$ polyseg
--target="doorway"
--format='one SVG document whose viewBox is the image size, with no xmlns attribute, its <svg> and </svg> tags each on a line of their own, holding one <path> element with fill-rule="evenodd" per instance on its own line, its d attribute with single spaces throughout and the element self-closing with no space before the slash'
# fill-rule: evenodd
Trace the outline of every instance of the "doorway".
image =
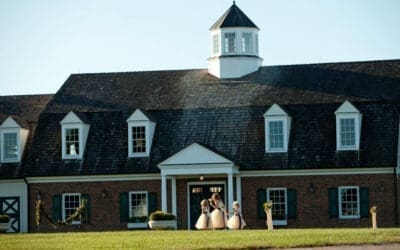
<svg viewBox="0 0 400 250">
<path fill-rule="evenodd" d="M 195 229 L 194 225 L 195 225 L 197 220 L 201 213 L 200 202 L 204 199 L 209 199 L 213 193 L 219 193 L 220 196 L 223 202 L 226 204 L 225 197 L 225 182 L 208 182 L 210 183 L 202 182 L 196 183 L 188 183 L 188 229 Z"/>
</svg>

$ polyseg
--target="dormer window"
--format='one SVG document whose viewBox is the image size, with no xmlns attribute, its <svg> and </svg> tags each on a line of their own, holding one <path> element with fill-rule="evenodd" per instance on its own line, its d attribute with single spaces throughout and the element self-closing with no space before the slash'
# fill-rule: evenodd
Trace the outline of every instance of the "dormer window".
<svg viewBox="0 0 400 250">
<path fill-rule="evenodd" d="M 90 127 L 90 126 L 82 120 L 85 120 L 82 114 L 80 114 L 80 117 L 72 111 L 68 113 L 60 123 L 62 127 L 62 149 L 61 147 L 62 153 L 62 159 L 82 159 Z"/>
<path fill-rule="evenodd" d="M 233 32 L 229 32 L 231 33 L 225 33 L 224 36 L 224 41 L 225 53 L 234 53 L 236 50 L 236 43 L 235 45 L 236 34 Z"/>
<path fill-rule="evenodd" d="M 128 157 L 147 157 L 150 155 L 150 151 L 156 123 L 152 122 L 141 110 L 137 109 L 127 120 L 128 126 Z"/>
<path fill-rule="evenodd" d="M 23 122 L 18 122 L 13 117 L 9 117 L 0 125 L 0 148 L 1 162 L 6 163 L 20 162 L 29 132 L 27 128 L 29 126 Z"/>
<path fill-rule="evenodd" d="M 336 132 L 337 150 L 341 151 L 348 150 L 359 150 L 360 136 L 362 115 L 350 102 L 346 101 L 337 109 L 335 113 L 336 117 Z"/>
<path fill-rule="evenodd" d="M 269 153 L 287 152 L 288 148 L 289 135 L 290 133 L 291 118 L 278 104 L 273 104 L 264 115 L 265 125 L 265 136 L 266 152 Z"/>
</svg>

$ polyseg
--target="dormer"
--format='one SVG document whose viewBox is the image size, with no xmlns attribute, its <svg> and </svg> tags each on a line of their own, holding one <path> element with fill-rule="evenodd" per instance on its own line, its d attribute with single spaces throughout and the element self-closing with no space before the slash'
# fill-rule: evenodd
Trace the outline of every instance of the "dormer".
<svg viewBox="0 0 400 250">
<path fill-rule="evenodd" d="M 86 144 L 90 128 L 89 122 L 84 115 L 75 113 L 71 110 L 63 119 L 60 123 L 62 129 L 61 133 L 62 139 L 62 159 L 66 160 L 75 159 L 82 159 Z"/>
<path fill-rule="evenodd" d="M 156 123 L 150 120 L 140 109 L 136 109 L 132 114 L 127 120 L 128 126 L 128 157 L 149 157 L 150 151 L 155 130 Z"/>
<path fill-rule="evenodd" d="M 291 117 L 277 104 L 273 104 L 266 112 L 264 115 L 265 127 L 265 149 L 267 153 L 279 153 L 288 151 L 288 144 L 290 135 L 291 121 Z"/>
<path fill-rule="evenodd" d="M 262 63 L 262 58 L 259 57 L 258 46 L 258 35 L 259 29 L 237 6 L 234 1 L 232 6 L 222 15 L 210 29 L 211 56 L 208 60 L 208 72 L 213 75 L 219 78 L 238 78 L 258 70 Z"/>
<path fill-rule="evenodd" d="M 0 147 L 1 163 L 13 163 L 20 162 L 22 157 L 28 136 L 29 132 L 29 128 L 26 122 L 18 119 L 15 116 L 14 118 L 10 116 L 0 125 Z"/>
<path fill-rule="evenodd" d="M 359 110 L 348 101 L 346 101 L 335 111 L 336 119 L 336 146 L 338 151 L 355 150 L 359 150 L 361 129 L 362 115 Z"/>
</svg>

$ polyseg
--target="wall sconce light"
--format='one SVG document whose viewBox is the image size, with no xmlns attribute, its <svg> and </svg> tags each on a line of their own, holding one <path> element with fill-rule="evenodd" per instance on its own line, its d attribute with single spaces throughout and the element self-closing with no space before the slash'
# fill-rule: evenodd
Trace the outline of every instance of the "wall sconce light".
<svg viewBox="0 0 400 250">
<path fill-rule="evenodd" d="M 41 193 L 39 190 L 36 196 L 37 200 L 41 200 L 42 198 Z"/>
<path fill-rule="evenodd" d="M 201 176 L 199 177 L 200 181 L 204 181 L 204 176 L 203 175 L 199 175 Z"/>
<path fill-rule="evenodd" d="M 107 193 L 105 189 L 103 189 L 101 195 L 103 199 L 107 197 Z"/>
<path fill-rule="evenodd" d="M 315 191 L 315 186 L 314 188 L 313 183 L 310 183 L 309 187 L 308 188 L 309 193 L 314 193 Z"/>
<path fill-rule="evenodd" d="M 386 191 L 385 190 L 385 187 L 382 181 L 379 187 L 379 191 L 382 192 Z"/>
</svg>

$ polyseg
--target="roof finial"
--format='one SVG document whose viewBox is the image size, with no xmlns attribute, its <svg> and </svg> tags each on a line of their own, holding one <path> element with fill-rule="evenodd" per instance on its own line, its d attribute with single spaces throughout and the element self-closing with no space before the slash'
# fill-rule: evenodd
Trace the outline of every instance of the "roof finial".
<svg viewBox="0 0 400 250">
<path fill-rule="evenodd" d="M 235 5 L 235 0 L 233 0 L 233 5 Z"/>
</svg>

